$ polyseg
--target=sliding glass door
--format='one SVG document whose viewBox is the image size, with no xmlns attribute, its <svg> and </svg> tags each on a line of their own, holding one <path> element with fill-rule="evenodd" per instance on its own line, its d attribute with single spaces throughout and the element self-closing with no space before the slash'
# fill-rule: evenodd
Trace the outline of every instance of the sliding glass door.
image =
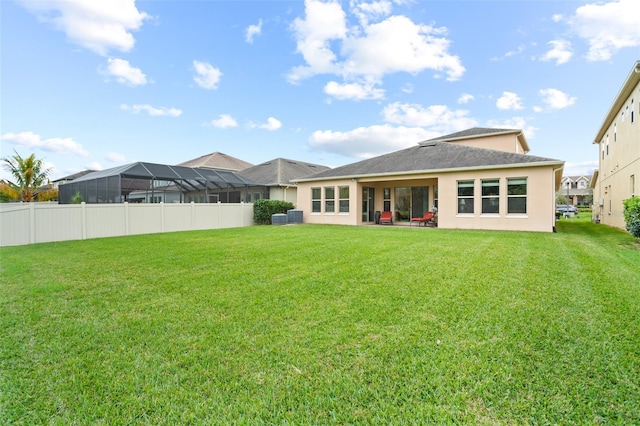
<svg viewBox="0 0 640 426">
<path fill-rule="evenodd" d="M 429 209 L 429 186 L 421 186 L 419 187 L 398 187 L 394 188 L 394 204 L 395 210 L 394 212 L 396 221 L 406 221 L 414 217 L 422 217 Z"/>
</svg>

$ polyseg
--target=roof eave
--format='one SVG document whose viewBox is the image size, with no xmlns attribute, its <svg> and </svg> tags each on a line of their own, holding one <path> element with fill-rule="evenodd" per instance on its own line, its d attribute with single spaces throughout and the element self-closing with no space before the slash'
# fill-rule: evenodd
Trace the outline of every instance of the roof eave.
<svg viewBox="0 0 640 426">
<path fill-rule="evenodd" d="M 520 163 L 496 165 L 492 165 L 452 168 L 424 170 L 417 170 L 397 172 L 379 173 L 367 174 L 349 175 L 326 177 L 300 179 L 292 181 L 293 183 L 349 179 L 354 179 L 392 177 L 397 176 L 423 174 L 438 174 L 459 172 L 483 170 L 522 168 L 553 166 L 564 166 L 564 161 L 544 161 L 542 162 Z"/>
<path fill-rule="evenodd" d="M 640 60 L 635 62 L 635 63 L 627 78 L 615 98 L 605 118 L 600 127 L 595 139 L 591 144 L 599 144 L 605 135 L 607 130 L 617 115 L 625 100 L 631 93 L 636 84 L 640 81 Z"/>
</svg>

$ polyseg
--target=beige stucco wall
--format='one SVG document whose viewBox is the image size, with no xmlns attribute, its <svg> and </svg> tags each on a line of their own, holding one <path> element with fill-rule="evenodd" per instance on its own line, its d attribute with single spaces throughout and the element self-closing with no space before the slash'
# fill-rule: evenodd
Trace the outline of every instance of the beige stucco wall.
<svg viewBox="0 0 640 426">
<path fill-rule="evenodd" d="M 273 200 L 287 201 L 293 203 L 297 207 L 297 186 L 289 186 L 287 187 L 270 187 L 269 192 L 269 198 Z"/>
<path fill-rule="evenodd" d="M 434 197 L 434 187 L 438 186 L 438 227 L 443 228 L 467 229 L 519 230 L 528 231 L 552 232 L 555 225 L 555 186 L 553 168 L 549 166 L 537 167 L 455 172 L 436 175 L 425 174 L 421 175 L 372 178 L 357 180 L 348 179 L 317 182 L 302 182 L 298 184 L 298 208 L 304 211 L 303 219 L 305 223 L 356 225 L 364 224 L 362 217 L 363 186 L 375 188 L 375 210 L 383 211 L 383 188 L 391 188 L 391 209 L 394 210 L 394 187 L 429 186 L 429 206 L 433 205 Z M 350 186 L 350 213 L 324 213 L 324 198 L 322 199 L 323 213 L 311 213 L 311 187 L 337 186 Z M 527 214 L 513 215 L 506 215 L 507 191 L 507 178 L 522 178 L 527 177 Z M 500 213 L 491 215 L 481 215 L 481 179 L 500 179 Z M 475 214 L 457 215 L 457 180 L 475 180 Z"/>
<path fill-rule="evenodd" d="M 535 168 L 518 168 L 498 170 L 473 171 L 461 173 L 452 173 L 441 176 L 439 180 L 439 215 L 438 226 L 442 228 L 512 230 L 547 232 L 552 232 L 555 225 L 555 213 L 554 200 L 555 196 L 554 175 L 552 167 L 539 167 Z M 507 178 L 527 178 L 527 214 L 507 214 Z M 500 179 L 499 214 L 481 214 L 482 201 L 481 184 L 482 179 L 496 179 Z M 474 180 L 475 186 L 474 196 L 475 210 L 474 214 L 457 214 L 457 184 L 458 180 Z"/>
<path fill-rule="evenodd" d="M 526 153 L 516 133 L 508 134 L 496 135 L 481 137 L 477 137 L 466 139 L 452 141 L 449 143 L 454 143 L 468 146 L 518 153 Z"/>
<path fill-rule="evenodd" d="M 598 142 L 599 176 L 594 188 L 594 216 L 602 223 L 607 225 L 625 229 L 625 223 L 623 213 L 623 201 L 633 195 L 640 196 L 640 82 L 639 82 L 617 112 L 616 117 L 610 124 L 604 137 Z M 631 122 L 631 111 L 634 111 L 634 120 Z M 632 109 L 631 99 L 634 100 Z"/>
</svg>

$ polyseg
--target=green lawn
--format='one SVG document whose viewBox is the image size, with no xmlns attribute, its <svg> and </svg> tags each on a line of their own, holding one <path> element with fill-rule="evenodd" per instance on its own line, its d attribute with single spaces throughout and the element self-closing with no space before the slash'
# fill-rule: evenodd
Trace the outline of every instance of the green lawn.
<svg viewBox="0 0 640 426">
<path fill-rule="evenodd" d="M 626 233 L 579 219 L 558 221 L 558 234 L 446 230 L 402 227 L 268 226 L 53 243 L 0 249 L 0 424 L 348 424 L 465 423 L 488 424 L 639 424 L 640 415 L 640 246 Z"/>
</svg>

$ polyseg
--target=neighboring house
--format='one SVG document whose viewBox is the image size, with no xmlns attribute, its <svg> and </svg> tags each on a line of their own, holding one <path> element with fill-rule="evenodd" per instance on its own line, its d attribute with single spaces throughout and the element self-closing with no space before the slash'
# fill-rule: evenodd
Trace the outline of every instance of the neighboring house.
<svg viewBox="0 0 640 426">
<path fill-rule="evenodd" d="M 119 203 L 123 202 L 160 203 L 205 203 L 238 203 L 246 201 L 255 194 L 265 194 L 267 188 L 246 178 L 239 176 L 235 171 L 210 169 L 137 162 L 87 174 L 59 187 L 59 204 L 69 204 L 77 192 L 86 203 Z"/>
<path fill-rule="evenodd" d="M 590 176 L 579 176 L 566 176 L 562 178 L 561 188 L 558 192 L 558 198 L 561 199 L 564 197 L 564 201 L 559 204 L 568 204 L 576 206 L 591 206 L 593 191 L 590 185 Z"/>
<path fill-rule="evenodd" d="M 238 172 L 239 175 L 265 186 L 269 188 L 268 199 L 288 201 L 297 206 L 297 185 L 291 181 L 297 179 L 301 179 L 329 169 L 329 167 L 315 164 L 281 158 L 276 159 L 262 163 Z"/>
<path fill-rule="evenodd" d="M 593 142 L 599 146 L 599 166 L 592 179 L 593 196 L 594 200 L 593 219 L 604 224 L 624 229 L 625 223 L 623 212 L 623 201 L 631 197 L 640 195 L 640 61 L 636 61 L 628 76 L 614 100 Z"/>
<path fill-rule="evenodd" d="M 179 166 L 198 168 L 207 168 L 220 170 L 241 171 L 254 165 L 247 162 L 220 152 L 215 152 L 200 157 L 177 164 Z"/>
<path fill-rule="evenodd" d="M 85 175 L 93 172 L 96 170 L 85 170 L 69 175 L 55 180 L 51 182 L 53 186 L 53 188 L 58 188 L 60 184 L 68 183 Z"/>
<path fill-rule="evenodd" d="M 560 185 L 564 161 L 528 155 L 529 147 L 521 130 L 473 128 L 420 143 L 413 147 L 322 172 L 308 178 L 298 179 L 298 209 L 304 210 L 304 223 L 325 223 L 351 225 L 372 224 L 380 211 L 391 211 L 395 223 L 401 222 L 410 223 L 411 218 L 422 217 L 425 212 L 437 208 L 438 226 L 442 228 L 516 230 L 553 232 L 555 225 L 555 193 Z"/>
</svg>

